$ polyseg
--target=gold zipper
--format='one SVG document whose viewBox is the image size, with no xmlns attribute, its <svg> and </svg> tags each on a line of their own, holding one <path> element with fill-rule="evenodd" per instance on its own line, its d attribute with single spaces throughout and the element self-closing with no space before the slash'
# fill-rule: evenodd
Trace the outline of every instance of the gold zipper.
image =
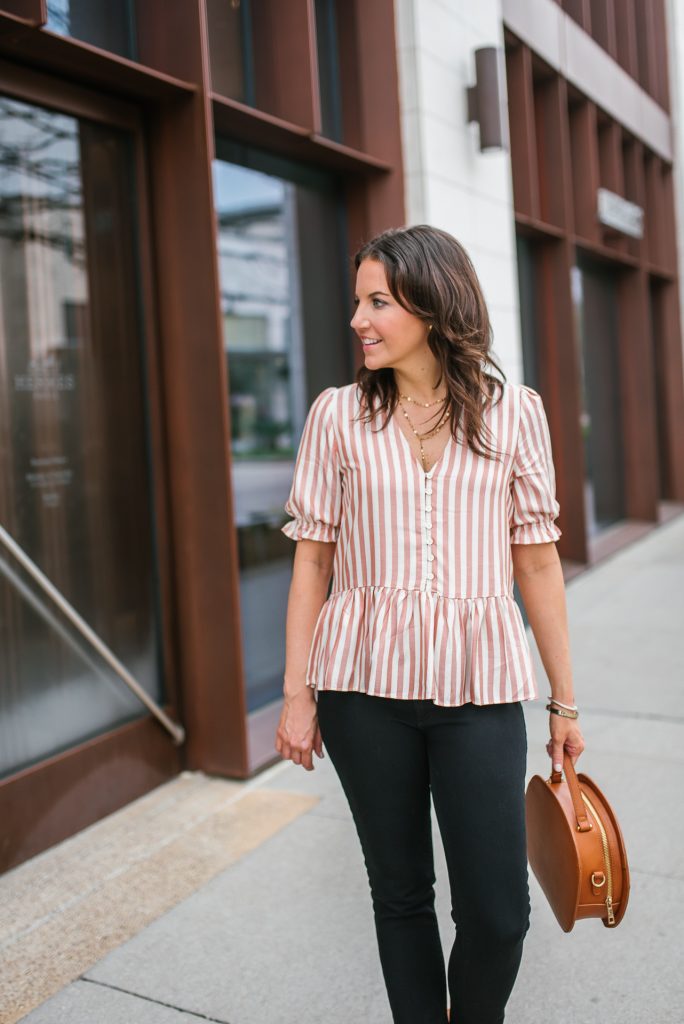
<svg viewBox="0 0 684 1024">
<path fill-rule="evenodd" d="M 607 887 L 606 905 L 609 925 L 615 925 L 615 920 L 613 904 L 612 871 L 608 841 L 604 825 L 594 806 L 584 792 L 580 791 L 583 800 L 592 813 L 598 825 L 601 836 L 606 871 Z"/>
</svg>

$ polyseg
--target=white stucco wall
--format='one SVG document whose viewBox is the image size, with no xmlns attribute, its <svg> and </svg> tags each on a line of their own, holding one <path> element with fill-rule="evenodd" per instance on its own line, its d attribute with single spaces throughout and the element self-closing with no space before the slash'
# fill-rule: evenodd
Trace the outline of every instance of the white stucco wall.
<svg viewBox="0 0 684 1024">
<path fill-rule="evenodd" d="M 481 281 L 493 325 L 493 354 L 512 382 L 523 381 L 512 184 L 509 152 L 480 153 L 478 124 L 468 124 L 466 88 L 475 82 L 475 48 L 494 44 L 503 50 L 503 26 L 500 0 L 480 0 L 476 3 L 465 3 L 460 0 L 395 0 L 399 75 L 402 109 L 403 154 L 406 179 L 407 224 L 429 223 L 451 232 L 467 249 Z"/>
</svg>

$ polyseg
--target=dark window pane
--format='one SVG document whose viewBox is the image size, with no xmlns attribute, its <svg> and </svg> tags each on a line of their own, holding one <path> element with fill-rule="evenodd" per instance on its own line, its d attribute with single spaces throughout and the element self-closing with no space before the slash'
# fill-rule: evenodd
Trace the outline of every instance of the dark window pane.
<svg viewBox="0 0 684 1024">
<path fill-rule="evenodd" d="M 218 139 L 214 173 L 224 334 L 229 378 L 232 431 L 232 468 L 239 553 L 243 644 L 249 710 L 282 696 L 285 649 L 285 618 L 294 544 L 279 531 L 286 518 L 282 508 L 289 492 L 300 434 L 312 398 L 325 386 L 347 383 L 351 378 L 347 325 L 352 313 L 343 302 L 347 293 L 343 208 L 335 183 L 319 172 Z"/>
<path fill-rule="evenodd" d="M 134 59 L 136 58 L 133 0 L 48 0 L 47 5 L 48 17 L 46 27 L 54 32 L 81 40 L 103 49 Z"/>
<path fill-rule="evenodd" d="M 519 289 L 524 382 L 534 389 L 539 390 L 538 356 L 539 348 L 539 333 L 537 307 L 538 300 L 536 283 L 537 279 L 535 244 L 524 236 L 516 235 L 518 279 Z"/>
<path fill-rule="evenodd" d="M 587 529 L 590 536 L 624 518 L 626 514 L 623 471 L 624 459 L 622 439 L 619 370 L 617 274 L 579 254 L 577 266 L 572 268 L 572 291 L 576 312 L 578 362 L 581 376 L 581 424 L 584 441 L 586 473 L 585 488 L 585 502 L 587 517 Z"/>
<path fill-rule="evenodd" d="M 342 141 L 343 136 L 339 58 L 336 25 L 336 0 L 316 0 L 315 5 L 317 51 L 319 78 L 319 89 L 322 123 L 322 134 L 337 141 Z"/>
<path fill-rule="evenodd" d="M 139 324 L 131 141 L 125 133 L 0 97 L 0 523 L 152 696 L 161 697 L 157 649 L 153 550 L 141 329 Z M 14 770 L 145 713 L 144 708 L 0 544 L 0 773 Z"/>
</svg>

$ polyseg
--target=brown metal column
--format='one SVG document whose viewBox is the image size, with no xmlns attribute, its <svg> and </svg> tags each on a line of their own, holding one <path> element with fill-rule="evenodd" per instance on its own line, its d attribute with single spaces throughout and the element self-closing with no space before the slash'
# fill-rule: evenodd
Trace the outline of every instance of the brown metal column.
<svg viewBox="0 0 684 1024">
<path fill-rule="evenodd" d="M 146 59 L 160 70 L 197 84 L 195 96 L 160 107 L 149 123 L 152 207 L 160 318 L 161 357 L 164 379 L 169 448 L 168 454 L 178 623 L 177 652 L 184 724 L 187 730 L 186 767 L 218 774 L 244 776 L 247 772 L 246 710 L 242 678 L 238 569 L 229 463 L 228 385 L 221 324 L 212 177 L 213 139 L 204 3 L 200 0 L 157 1 L 140 6 L 139 32 Z"/>
<path fill-rule="evenodd" d="M 649 316 L 648 280 L 645 271 L 640 269 L 626 270 L 620 277 L 618 288 L 618 306 L 620 349 L 620 390 L 622 401 L 622 422 L 626 511 L 629 518 L 657 521 L 658 484 L 655 422 L 653 365 Z"/>
<path fill-rule="evenodd" d="M 350 5 L 349 17 L 354 29 L 353 45 L 356 53 L 356 81 L 343 80 L 343 104 L 357 109 L 360 148 L 371 156 L 386 162 L 392 168 L 388 173 L 350 182 L 347 194 L 348 204 L 348 231 L 350 254 L 376 234 L 390 227 L 402 226 L 405 222 L 403 159 L 400 129 L 400 112 L 394 11 L 393 0 L 377 0 L 370 4 L 355 0 Z"/>
<path fill-rule="evenodd" d="M 508 102 L 510 125 L 511 165 L 516 213 L 521 213 L 530 218 L 540 219 L 540 203 L 537 158 L 537 147 L 532 89 L 532 74 L 531 53 L 528 47 L 519 44 L 508 48 L 506 58 Z"/>
<path fill-rule="evenodd" d="M 558 498 L 562 509 L 560 523 L 563 535 L 559 541 L 559 551 L 562 557 L 582 562 L 587 560 L 587 548 L 584 503 L 585 467 L 579 415 L 580 401 L 580 378 L 575 317 L 571 289 L 571 269 L 575 260 L 574 246 L 570 240 L 574 219 L 567 84 L 561 77 L 555 76 L 535 84 L 534 97 L 536 132 L 539 157 L 539 187 L 542 218 L 563 232 L 563 237 L 545 242 L 540 253 L 539 294 L 541 335 L 544 341 L 538 354 L 541 392 L 547 408 L 556 469 Z"/>
</svg>

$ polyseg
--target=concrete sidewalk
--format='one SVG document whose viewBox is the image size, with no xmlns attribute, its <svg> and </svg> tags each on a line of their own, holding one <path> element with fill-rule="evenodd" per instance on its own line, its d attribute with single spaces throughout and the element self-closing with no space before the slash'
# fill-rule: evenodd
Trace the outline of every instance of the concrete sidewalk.
<svg viewBox="0 0 684 1024">
<path fill-rule="evenodd" d="M 283 762 L 248 784 L 228 783 L 231 813 L 218 837 L 239 831 L 241 797 L 262 799 L 261 811 L 277 821 L 260 836 L 254 817 L 251 836 L 223 868 L 216 856 L 189 895 L 184 895 L 121 944 L 72 973 L 74 980 L 21 1019 L 27 1024 L 194 1024 L 199 1020 L 228 1024 L 391 1024 L 378 961 L 367 880 L 353 823 L 329 759 L 317 760 L 314 773 Z M 632 879 L 631 901 L 624 922 L 613 932 L 597 921 L 580 922 L 569 935 L 560 930 L 531 871 L 532 922 L 518 979 L 506 1016 L 507 1024 L 678 1024 L 684 1020 L 684 984 L 681 964 L 684 935 L 684 516 L 656 529 L 640 542 L 573 579 L 567 588 L 576 693 L 587 747 L 577 766 L 596 780 L 618 811 L 627 846 Z M 528 774 L 548 775 L 546 679 L 537 658 L 542 700 L 525 705 L 529 745 Z M 187 838 L 182 865 L 168 855 L 150 884 L 174 888 L 175 875 L 205 853 L 206 829 Z M 440 926 L 447 955 L 453 936 L 443 852 L 435 829 Z M 5 908 L 33 867 L 33 861 L 0 878 L 0 902 Z M 28 943 L 32 927 L 27 919 L 17 937 Z M 0 1019 L 5 1024 L 18 1019 L 8 1011 Z M 118 814 L 134 816 L 136 804 Z M 41 858 L 58 857 L 59 847 Z M 25 972 L 33 970 L 28 951 Z"/>
</svg>

